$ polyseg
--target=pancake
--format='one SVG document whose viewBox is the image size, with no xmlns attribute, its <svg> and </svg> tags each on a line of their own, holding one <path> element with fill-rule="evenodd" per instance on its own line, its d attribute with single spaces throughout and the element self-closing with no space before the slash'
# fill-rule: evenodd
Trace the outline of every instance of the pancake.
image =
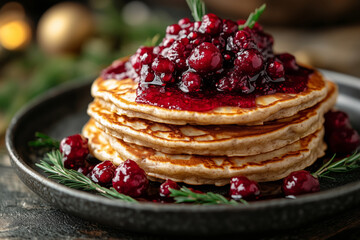
<svg viewBox="0 0 360 240">
<path fill-rule="evenodd" d="M 329 91 L 327 96 L 323 101 L 312 107 L 301 111 L 290 117 L 267 122 L 262 125 L 245 126 L 235 125 L 173 125 L 162 123 L 158 123 L 147 120 L 136 118 L 130 118 L 124 115 L 119 115 L 110 111 L 104 106 L 102 101 L 95 101 L 89 105 L 88 113 L 96 122 L 96 126 L 106 133 L 114 137 L 119 138 L 129 143 L 152 148 L 165 153 L 176 154 L 181 154 L 185 152 L 188 154 L 209 155 L 241 156 L 254 155 L 275 150 L 300 139 L 320 129 L 324 121 L 323 114 L 332 108 L 336 101 L 337 95 L 337 89 L 334 83 L 329 83 Z M 271 144 L 261 144 L 265 142 L 271 142 Z"/>
<path fill-rule="evenodd" d="M 323 141 L 324 132 L 323 128 L 293 143 L 271 152 L 251 156 L 237 157 L 215 156 L 206 156 L 182 154 L 178 155 L 166 154 L 149 148 L 127 143 L 122 140 L 108 135 L 97 128 L 92 118 L 83 128 L 83 135 L 89 139 L 89 148 L 91 153 L 100 160 L 110 160 L 117 166 L 127 159 L 131 159 L 137 162 L 150 178 L 157 179 L 171 179 L 175 181 L 194 185 L 207 184 L 213 184 L 220 186 L 228 184 L 231 177 L 242 175 L 247 177 L 252 180 L 259 182 L 272 181 L 281 179 L 285 177 L 291 172 L 303 169 L 310 165 L 318 158 L 324 155 L 324 151 L 326 147 Z"/>
<path fill-rule="evenodd" d="M 166 123 L 178 125 L 192 124 L 197 125 L 215 125 L 232 124 L 245 125 L 261 124 L 264 122 L 289 117 L 300 111 L 315 105 L 326 97 L 329 85 L 329 83 L 325 81 L 320 73 L 314 70 L 314 73 L 310 75 L 306 90 L 302 92 L 294 94 L 277 93 L 271 95 L 261 96 L 256 98 L 256 107 L 250 108 L 226 107 L 220 107 L 210 111 L 204 112 L 200 112 L 170 109 L 158 107 L 146 104 L 140 104 L 135 102 L 138 83 L 131 79 L 118 80 L 112 79 L 105 80 L 100 77 L 94 81 L 91 91 L 93 97 L 103 100 L 107 105 L 107 109 L 120 115 L 145 119 L 160 123 Z"/>
</svg>

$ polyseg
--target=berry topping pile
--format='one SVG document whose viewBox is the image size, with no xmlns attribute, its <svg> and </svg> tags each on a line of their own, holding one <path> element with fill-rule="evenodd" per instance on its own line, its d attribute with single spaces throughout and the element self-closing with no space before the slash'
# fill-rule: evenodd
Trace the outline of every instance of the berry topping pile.
<svg viewBox="0 0 360 240">
<path fill-rule="evenodd" d="M 200 111 L 207 111 L 222 106 L 254 107 L 257 96 L 279 93 L 297 93 L 303 91 L 306 87 L 308 78 L 312 71 L 298 65 L 294 57 L 290 54 L 273 54 L 273 40 L 272 36 L 264 32 L 262 27 L 257 23 L 252 26 L 242 27 L 245 21 L 241 20 L 236 22 L 228 19 L 221 19 L 217 15 L 209 13 L 203 16 L 201 20 L 193 22 L 186 18 L 179 20 L 177 24 L 170 25 L 166 29 L 166 35 L 158 46 L 142 46 L 126 61 L 117 61 L 102 72 L 102 79 L 117 79 L 132 78 L 139 83 L 136 102 L 148 104 L 173 109 Z"/>
</svg>

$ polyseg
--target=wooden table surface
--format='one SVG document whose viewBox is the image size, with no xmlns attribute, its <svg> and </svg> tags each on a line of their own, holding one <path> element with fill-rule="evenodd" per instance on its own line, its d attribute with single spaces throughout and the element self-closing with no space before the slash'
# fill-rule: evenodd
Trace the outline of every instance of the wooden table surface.
<svg viewBox="0 0 360 240">
<path fill-rule="evenodd" d="M 43 200 L 25 186 L 17 176 L 14 170 L 11 166 L 10 160 L 3 143 L 0 143 L 0 239 L 23 239 L 27 238 L 46 239 L 112 239 L 135 240 L 183 239 L 184 237 L 174 236 L 158 236 L 127 232 L 122 230 L 112 228 L 83 220 L 74 216 L 69 215 L 55 208 Z M 358 209 L 352 209 L 332 217 L 306 225 L 301 228 L 282 232 L 275 232 L 246 235 L 227 236 L 226 239 L 237 239 L 241 237 L 244 239 L 343 239 L 360 239 L 360 205 Z M 209 239 L 209 237 L 204 238 L 196 237 L 185 237 L 187 239 Z M 224 239 L 224 236 L 215 236 L 210 239 Z"/>
</svg>

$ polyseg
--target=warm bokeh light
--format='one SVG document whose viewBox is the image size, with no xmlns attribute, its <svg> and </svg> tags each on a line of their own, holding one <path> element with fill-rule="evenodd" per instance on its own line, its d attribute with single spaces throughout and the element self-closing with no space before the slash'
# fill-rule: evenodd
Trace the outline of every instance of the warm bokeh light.
<svg viewBox="0 0 360 240">
<path fill-rule="evenodd" d="M 22 20 L 16 20 L 8 22 L 0 26 L 0 44 L 5 48 L 9 50 L 15 50 L 20 49 L 24 47 L 30 42 L 31 36 L 31 30 L 28 23 Z"/>
</svg>

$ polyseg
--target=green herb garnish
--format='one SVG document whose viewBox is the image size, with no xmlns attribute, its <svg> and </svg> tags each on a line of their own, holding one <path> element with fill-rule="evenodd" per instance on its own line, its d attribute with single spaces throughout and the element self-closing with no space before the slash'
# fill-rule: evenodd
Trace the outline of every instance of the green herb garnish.
<svg viewBox="0 0 360 240">
<path fill-rule="evenodd" d="M 266 4 L 264 4 L 259 7 L 260 8 L 255 9 L 255 11 L 251 13 L 247 19 L 247 20 L 244 24 L 240 25 L 239 25 L 238 29 L 241 30 L 242 30 L 246 27 L 253 28 L 253 27 L 260 17 L 264 11 L 266 7 Z"/>
<path fill-rule="evenodd" d="M 113 188 L 108 189 L 97 184 L 92 181 L 81 173 L 71 169 L 66 169 L 63 165 L 62 159 L 63 157 L 60 151 L 56 150 L 46 154 L 45 158 L 41 160 L 39 164 L 37 162 L 36 165 L 47 173 L 50 173 L 49 178 L 57 180 L 60 183 L 68 187 L 81 190 L 94 192 L 93 191 L 99 192 L 98 193 L 103 196 L 112 199 L 117 199 L 128 202 L 138 202 L 129 196 L 122 194 L 118 192 Z"/>
<path fill-rule="evenodd" d="M 158 34 L 157 34 L 151 38 L 149 38 L 145 41 L 144 46 L 148 46 L 150 47 L 158 45 L 160 39 L 160 35 Z"/>
<path fill-rule="evenodd" d="M 334 154 L 332 158 L 321 167 L 314 173 L 312 173 L 313 176 L 318 178 L 323 177 L 334 179 L 334 178 L 327 176 L 329 173 L 334 172 L 347 172 L 360 168 L 360 154 L 356 150 L 352 155 L 335 162 L 334 161 L 336 154 Z"/>
<path fill-rule="evenodd" d="M 211 192 L 205 193 L 195 193 L 188 188 L 187 187 L 183 187 L 179 190 L 171 189 L 169 189 L 171 193 L 170 196 L 173 197 L 176 203 L 189 203 L 202 204 L 209 205 L 220 204 L 237 205 L 241 203 L 246 205 L 248 204 L 245 200 L 241 199 L 240 198 L 240 202 L 238 202 L 234 200 L 230 200 L 226 199 L 223 195 L 217 194 Z"/>
<path fill-rule="evenodd" d="M 203 1 L 201 0 L 186 0 L 187 3 L 191 11 L 193 17 L 195 21 L 201 21 L 202 17 L 205 15 L 206 11 L 205 5 Z"/>
<path fill-rule="evenodd" d="M 32 147 L 46 148 L 55 149 L 59 148 L 59 146 L 60 142 L 42 133 L 38 132 L 35 133 L 36 140 L 28 142 L 28 145 Z"/>
</svg>

